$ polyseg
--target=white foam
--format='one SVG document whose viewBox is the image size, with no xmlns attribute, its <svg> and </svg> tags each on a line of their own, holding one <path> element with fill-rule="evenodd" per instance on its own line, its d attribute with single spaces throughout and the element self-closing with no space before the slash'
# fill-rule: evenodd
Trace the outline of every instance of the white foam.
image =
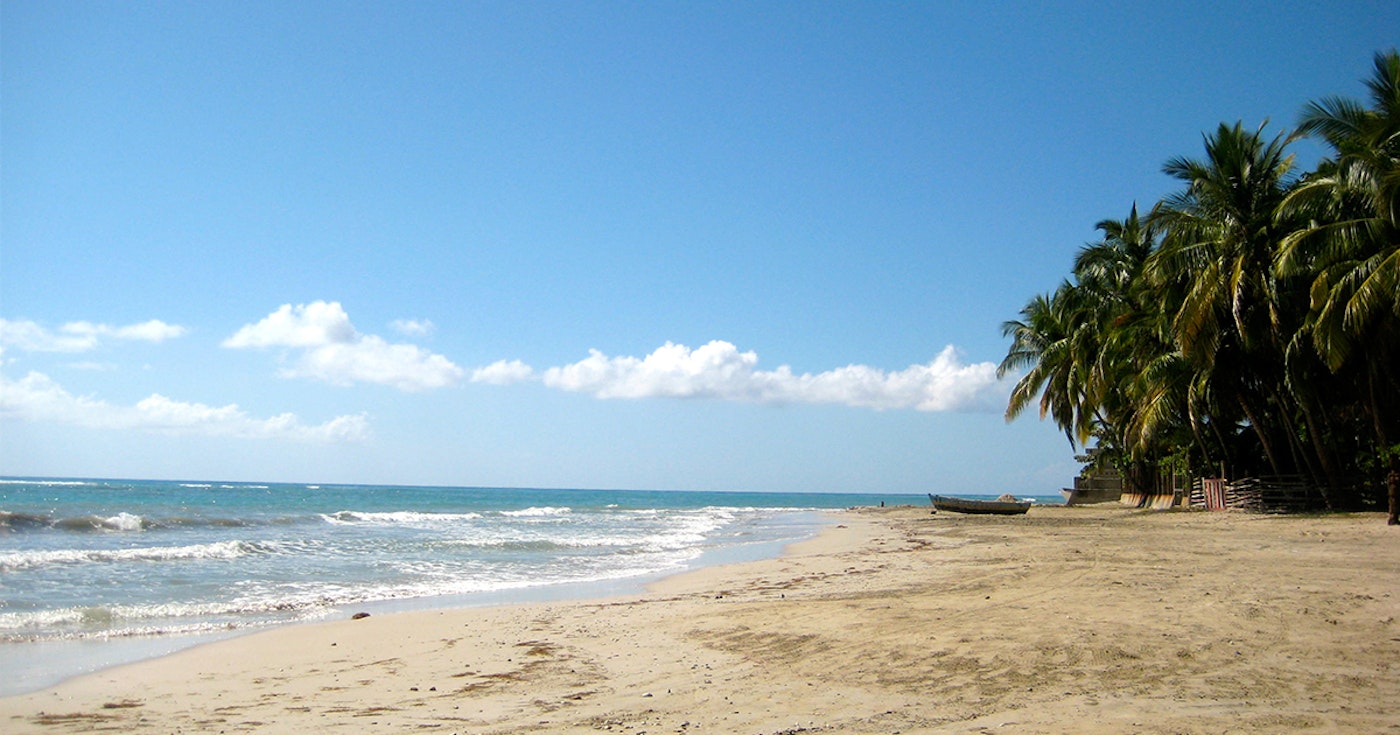
<svg viewBox="0 0 1400 735">
<path fill-rule="evenodd" d="M 483 516 L 478 513 L 428 513 L 413 511 L 375 512 L 365 512 L 344 510 L 331 514 L 320 514 L 327 523 L 338 524 L 364 523 L 386 525 L 396 524 L 422 526 L 437 526 L 471 520 L 479 519 Z"/>
<path fill-rule="evenodd" d="M 139 531 L 143 529 L 144 525 L 144 520 L 141 516 L 125 512 L 121 512 L 116 515 L 109 517 L 104 520 L 104 527 L 114 530 L 123 531 Z"/>
<path fill-rule="evenodd" d="M 272 549 L 271 545 L 250 543 L 236 540 L 174 547 L 148 547 L 117 549 L 70 549 L 15 552 L 0 554 L 0 571 L 17 571 L 23 569 L 55 564 L 190 560 L 205 559 L 233 559 L 252 553 L 268 551 Z"/>
<path fill-rule="evenodd" d="M 0 479 L 0 484 L 14 484 L 40 486 L 99 486 L 99 483 L 84 481 L 50 480 L 28 480 L 6 479 Z"/>
<path fill-rule="evenodd" d="M 532 507 L 521 510 L 507 511 L 501 511 L 501 516 L 512 517 L 549 517 L 567 515 L 571 513 L 573 509 L 566 507 Z"/>
</svg>

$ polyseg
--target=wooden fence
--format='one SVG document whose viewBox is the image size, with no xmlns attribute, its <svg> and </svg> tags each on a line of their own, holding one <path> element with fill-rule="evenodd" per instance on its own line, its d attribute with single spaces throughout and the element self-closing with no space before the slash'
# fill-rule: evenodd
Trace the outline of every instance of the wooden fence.
<svg viewBox="0 0 1400 735">
<path fill-rule="evenodd" d="M 1214 510 L 1241 510 L 1269 513 L 1282 513 L 1303 512 L 1320 509 L 1323 505 L 1321 494 L 1304 479 L 1296 476 L 1246 478 L 1230 481 L 1218 478 L 1198 478 L 1193 481 L 1189 503 L 1190 507 Z"/>
</svg>

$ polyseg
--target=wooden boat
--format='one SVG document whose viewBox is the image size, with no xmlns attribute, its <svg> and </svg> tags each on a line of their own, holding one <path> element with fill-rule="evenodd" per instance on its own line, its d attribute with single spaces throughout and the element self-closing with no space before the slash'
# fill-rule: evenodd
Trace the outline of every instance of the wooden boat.
<svg viewBox="0 0 1400 735">
<path fill-rule="evenodd" d="M 1025 514 L 1034 501 L 981 500 L 960 498 L 928 494 L 935 509 L 941 511 L 975 514 L 999 514 L 1006 515 Z"/>
</svg>

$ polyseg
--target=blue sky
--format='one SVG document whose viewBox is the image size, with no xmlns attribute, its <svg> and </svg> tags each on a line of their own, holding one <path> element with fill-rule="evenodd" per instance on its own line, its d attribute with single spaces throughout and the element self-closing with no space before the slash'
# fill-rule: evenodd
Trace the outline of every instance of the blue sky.
<svg viewBox="0 0 1400 735">
<path fill-rule="evenodd" d="M 991 374 L 1008 346 L 999 329 L 1036 293 L 1053 289 L 1098 221 L 1150 204 L 1175 187 L 1159 170 L 1168 157 L 1200 154 L 1202 132 L 1235 120 L 1283 131 L 1306 101 L 1330 94 L 1361 96 L 1373 53 L 1395 46 L 1400 6 L 1384 2 L 1158 3 L 88 3 L 4 1 L 0 10 L 0 474 L 550 487 L 1054 494 L 1078 468 L 1063 435 L 1030 414 L 1008 426 L 1001 415 L 1009 385 Z M 1305 143 L 1294 150 L 1309 165 L 1318 150 Z"/>
</svg>

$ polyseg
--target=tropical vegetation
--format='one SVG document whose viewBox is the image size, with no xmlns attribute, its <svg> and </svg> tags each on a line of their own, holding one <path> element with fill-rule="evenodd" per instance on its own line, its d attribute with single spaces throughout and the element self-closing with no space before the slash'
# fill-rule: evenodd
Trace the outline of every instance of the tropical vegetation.
<svg viewBox="0 0 1400 735">
<path fill-rule="evenodd" d="M 1376 54 L 1366 102 L 1331 96 L 1305 105 L 1296 130 L 1286 134 L 1226 123 L 1204 136 L 1204 155 L 1167 160 L 1163 170 L 1181 186 L 1142 215 L 1134 203 L 1125 219 L 1098 222 L 1102 238 L 1080 248 L 1070 276 L 1051 292 L 1033 297 L 1002 332 L 1012 340 L 999 374 L 1020 374 L 1006 408 L 1009 421 L 1037 402 L 1041 418 L 1050 418 L 1076 448 L 1093 444 L 1090 463 L 1120 472 L 1127 492 L 1151 493 L 1174 477 L 1296 476 L 1304 479 L 1325 507 L 1337 510 L 1376 507 L 1389 481 L 1390 521 L 1396 523 L 1396 485 L 1400 480 L 1400 53 Z M 1327 151 L 1313 170 L 1298 171 L 1288 147 L 1304 135 L 1321 143 Z"/>
</svg>

